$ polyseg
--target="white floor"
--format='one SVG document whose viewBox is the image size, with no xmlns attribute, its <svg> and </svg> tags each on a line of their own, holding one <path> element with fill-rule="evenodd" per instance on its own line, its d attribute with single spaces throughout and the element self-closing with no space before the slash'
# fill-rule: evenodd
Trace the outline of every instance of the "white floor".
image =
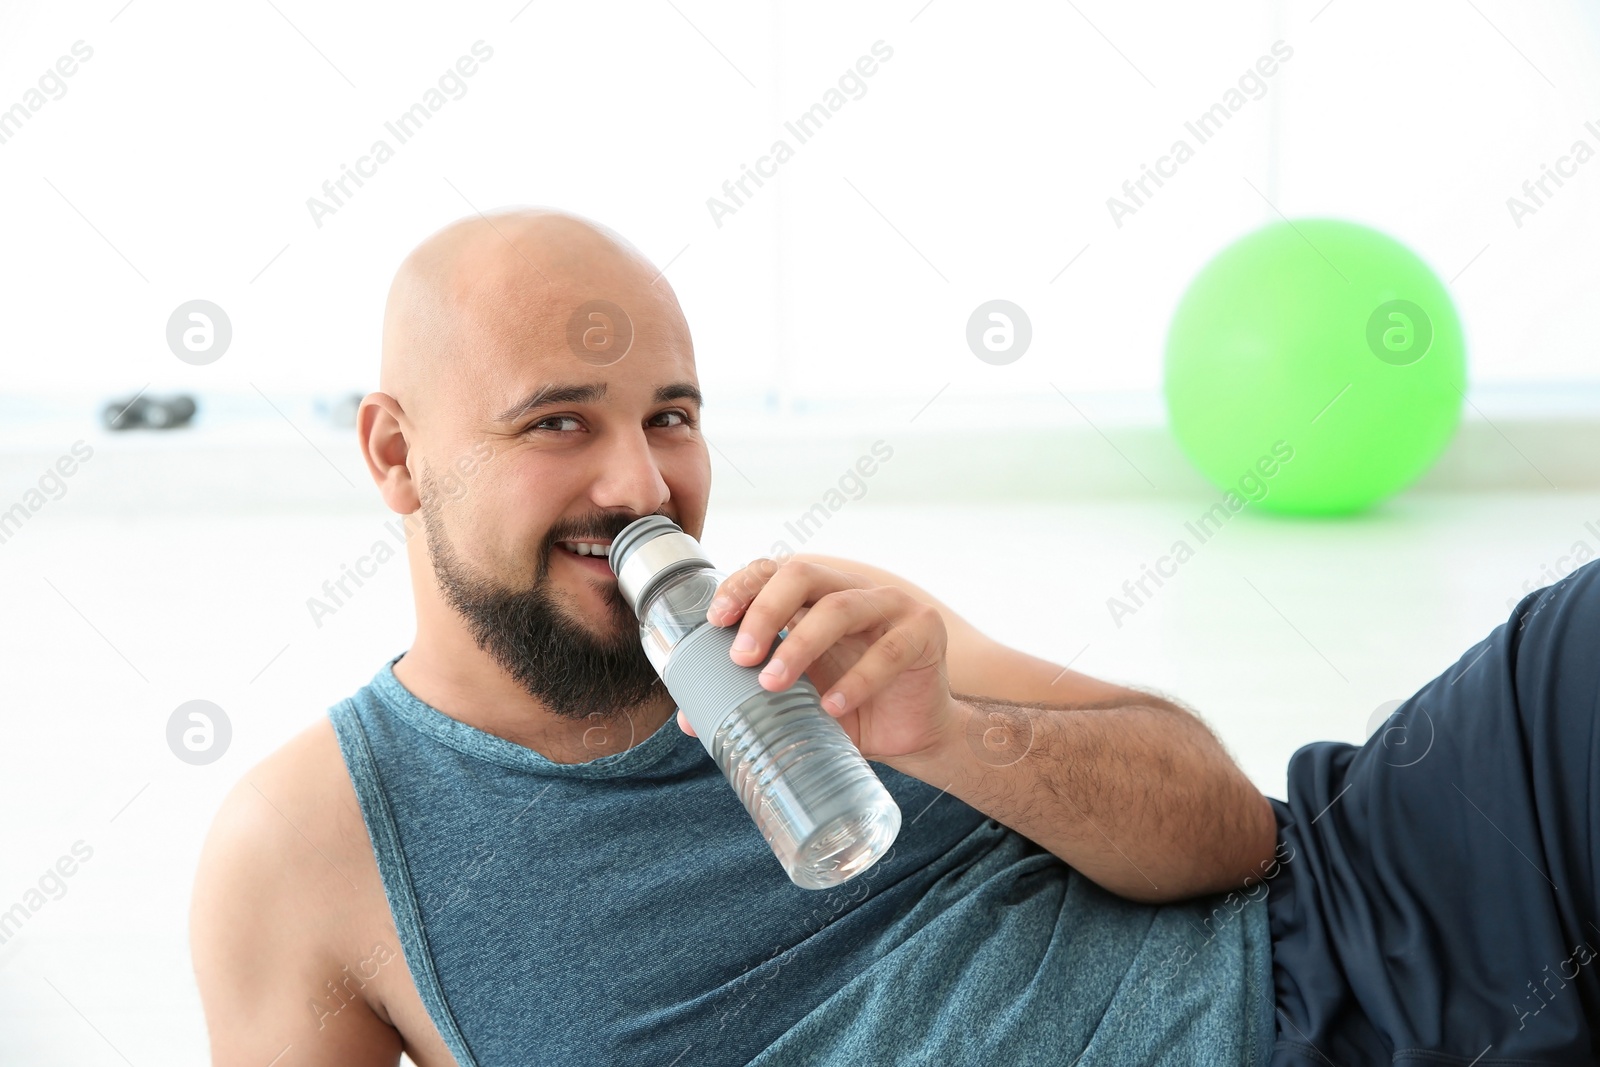
<svg viewBox="0 0 1600 1067">
<path fill-rule="evenodd" d="M 382 661 L 405 647 L 411 618 L 407 574 L 397 556 L 349 604 L 315 627 L 305 601 L 385 533 L 384 515 L 106 518 L 43 512 L 0 549 L 0 654 L 6 684 L 0 791 L 5 830 L 0 856 L 0 912 L 18 900 L 80 838 L 94 854 L 0 951 L 0 1064 L 204 1064 L 205 1033 L 187 957 L 189 887 L 201 836 L 221 795 L 246 767 L 367 680 Z M 804 548 L 863 559 L 919 581 L 998 639 L 1091 674 L 1165 692 L 1202 713 L 1263 790 L 1281 796 L 1285 761 L 1300 744 L 1317 739 L 1363 740 L 1376 707 L 1409 694 L 1505 618 L 1517 596 L 1580 540 L 1600 552 L 1600 494 L 1465 496 L 1412 495 L 1365 519 L 1316 523 L 1243 514 L 1202 546 L 1184 528 L 1208 500 L 905 508 L 850 502 Z M 178 704 L 198 697 L 222 705 L 234 725 L 231 749 L 215 765 L 183 765 L 166 748 L 165 721 Z M 773 510 L 714 511 L 706 545 L 731 567 L 768 552 L 793 515 Z M 1182 537 L 1197 551 L 1138 611 L 1115 624 L 1105 602 Z"/>
</svg>

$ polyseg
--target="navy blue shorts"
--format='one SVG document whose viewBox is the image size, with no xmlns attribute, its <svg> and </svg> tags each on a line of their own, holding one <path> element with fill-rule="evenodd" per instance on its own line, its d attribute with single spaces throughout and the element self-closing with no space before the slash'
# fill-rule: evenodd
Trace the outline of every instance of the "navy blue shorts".
<svg viewBox="0 0 1600 1067">
<path fill-rule="evenodd" d="M 1595 1064 L 1600 1053 L 1600 725 L 1600 560 L 1521 600 L 1509 619 L 1413 696 L 1362 747 L 1323 741 L 1298 750 L 1288 766 L 1288 801 L 1275 800 L 1284 862 L 1269 891 L 1277 1015 L 1274 1066 Z"/>
</svg>

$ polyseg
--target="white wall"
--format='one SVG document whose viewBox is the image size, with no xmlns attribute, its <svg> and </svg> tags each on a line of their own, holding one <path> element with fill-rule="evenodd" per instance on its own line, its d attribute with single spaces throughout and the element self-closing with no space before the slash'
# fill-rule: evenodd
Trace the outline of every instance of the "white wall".
<svg viewBox="0 0 1600 1067">
<path fill-rule="evenodd" d="M 0 391 L 184 389 L 343 390 L 373 385 L 381 298 L 397 260 L 430 230 L 476 208 L 522 201 L 563 206 L 616 226 L 668 270 L 695 329 L 703 381 L 714 401 L 751 405 L 780 392 L 788 405 L 878 394 L 912 410 L 948 382 L 956 393 L 1155 388 L 1168 313 L 1193 272 L 1225 243 L 1277 214 L 1349 216 L 1394 233 L 1455 282 L 1478 384 L 1597 378 L 1587 307 L 1600 277 L 1591 237 L 1600 199 L 1600 160 L 1584 166 L 1536 216 L 1516 227 L 1504 202 L 1581 137 L 1600 148 L 1597 18 L 1577 3 L 1317 1 L 1301 3 L 969 5 L 951 1 L 781 6 L 650 0 L 604 4 L 312 5 L 301 0 L 235 5 L 109 0 L 92 5 L 15 4 L 0 10 L 0 108 L 13 104 L 80 39 L 94 54 L 0 149 L 0 195 L 7 207 L 0 253 Z M 1254 99 L 1135 215 L 1115 226 L 1105 203 L 1279 39 L 1295 51 Z M 1034 350 L 1005 368 L 975 361 L 962 340 L 971 308 L 997 295 L 1021 303 L 1035 322 Z M 217 301 L 234 321 L 233 349 L 206 368 L 176 362 L 162 340 L 168 313 L 194 296 Z M 403 146 L 383 129 L 481 39 L 494 56 Z M 783 130 L 880 39 L 894 53 L 805 145 Z M 319 229 L 305 202 L 382 136 L 396 153 Z M 795 155 L 719 228 L 705 202 L 785 135 Z"/>
</svg>

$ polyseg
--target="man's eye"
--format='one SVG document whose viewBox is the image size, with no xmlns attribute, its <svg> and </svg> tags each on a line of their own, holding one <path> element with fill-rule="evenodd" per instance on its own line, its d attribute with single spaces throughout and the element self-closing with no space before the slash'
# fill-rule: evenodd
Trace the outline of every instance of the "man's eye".
<svg viewBox="0 0 1600 1067">
<path fill-rule="evenodd" d="M 658 420 L 664 418 L 674 419 L 675 421 L 662 424 L 669 427 L 680 426 L 694 427 L 695 423 L 693 418 L 685 411 L 675 409 L 659 413 L 655 418 Z"/>
<path fill-rule="evenodd" d="M 580 421 L 575 417 L 567 415 L 558 415 L 549 417 L 538 421 L 528 427 L 529 432 L 546 429 L 557 423 L 565 423 L 576 424 Z M 562 432 L 558 430 L 554 432 Z"/>
</svg>

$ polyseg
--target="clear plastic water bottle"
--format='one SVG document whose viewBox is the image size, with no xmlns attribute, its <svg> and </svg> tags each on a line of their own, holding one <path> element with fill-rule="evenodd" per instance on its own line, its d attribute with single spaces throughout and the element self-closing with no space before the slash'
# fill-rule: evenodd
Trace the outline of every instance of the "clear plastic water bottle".
<svg viewBox="0 0 1600 1067">
<path fill-rule="evenodd" d="M 821 708 L 819 692 L 803 674 L 787 691 L 767 692 L 758 682 L 760 668 L 737 665 L 728 654 L 738 628 L 710 625 L 706 616 L 714 592 L 727 575 L 713 568 L 697 541 L 664 516 L 650 515 L 633 522 L 615 537 L 608 558 L 622 593 L 639 618 L 642 647 L 709 754 L 734 789 L 793 883 L 804 889 L 825 889 L 841 884 L 870 867 L 892 846 L 901 824 L 901 810 L 837 721 Z"/>
</svg>

